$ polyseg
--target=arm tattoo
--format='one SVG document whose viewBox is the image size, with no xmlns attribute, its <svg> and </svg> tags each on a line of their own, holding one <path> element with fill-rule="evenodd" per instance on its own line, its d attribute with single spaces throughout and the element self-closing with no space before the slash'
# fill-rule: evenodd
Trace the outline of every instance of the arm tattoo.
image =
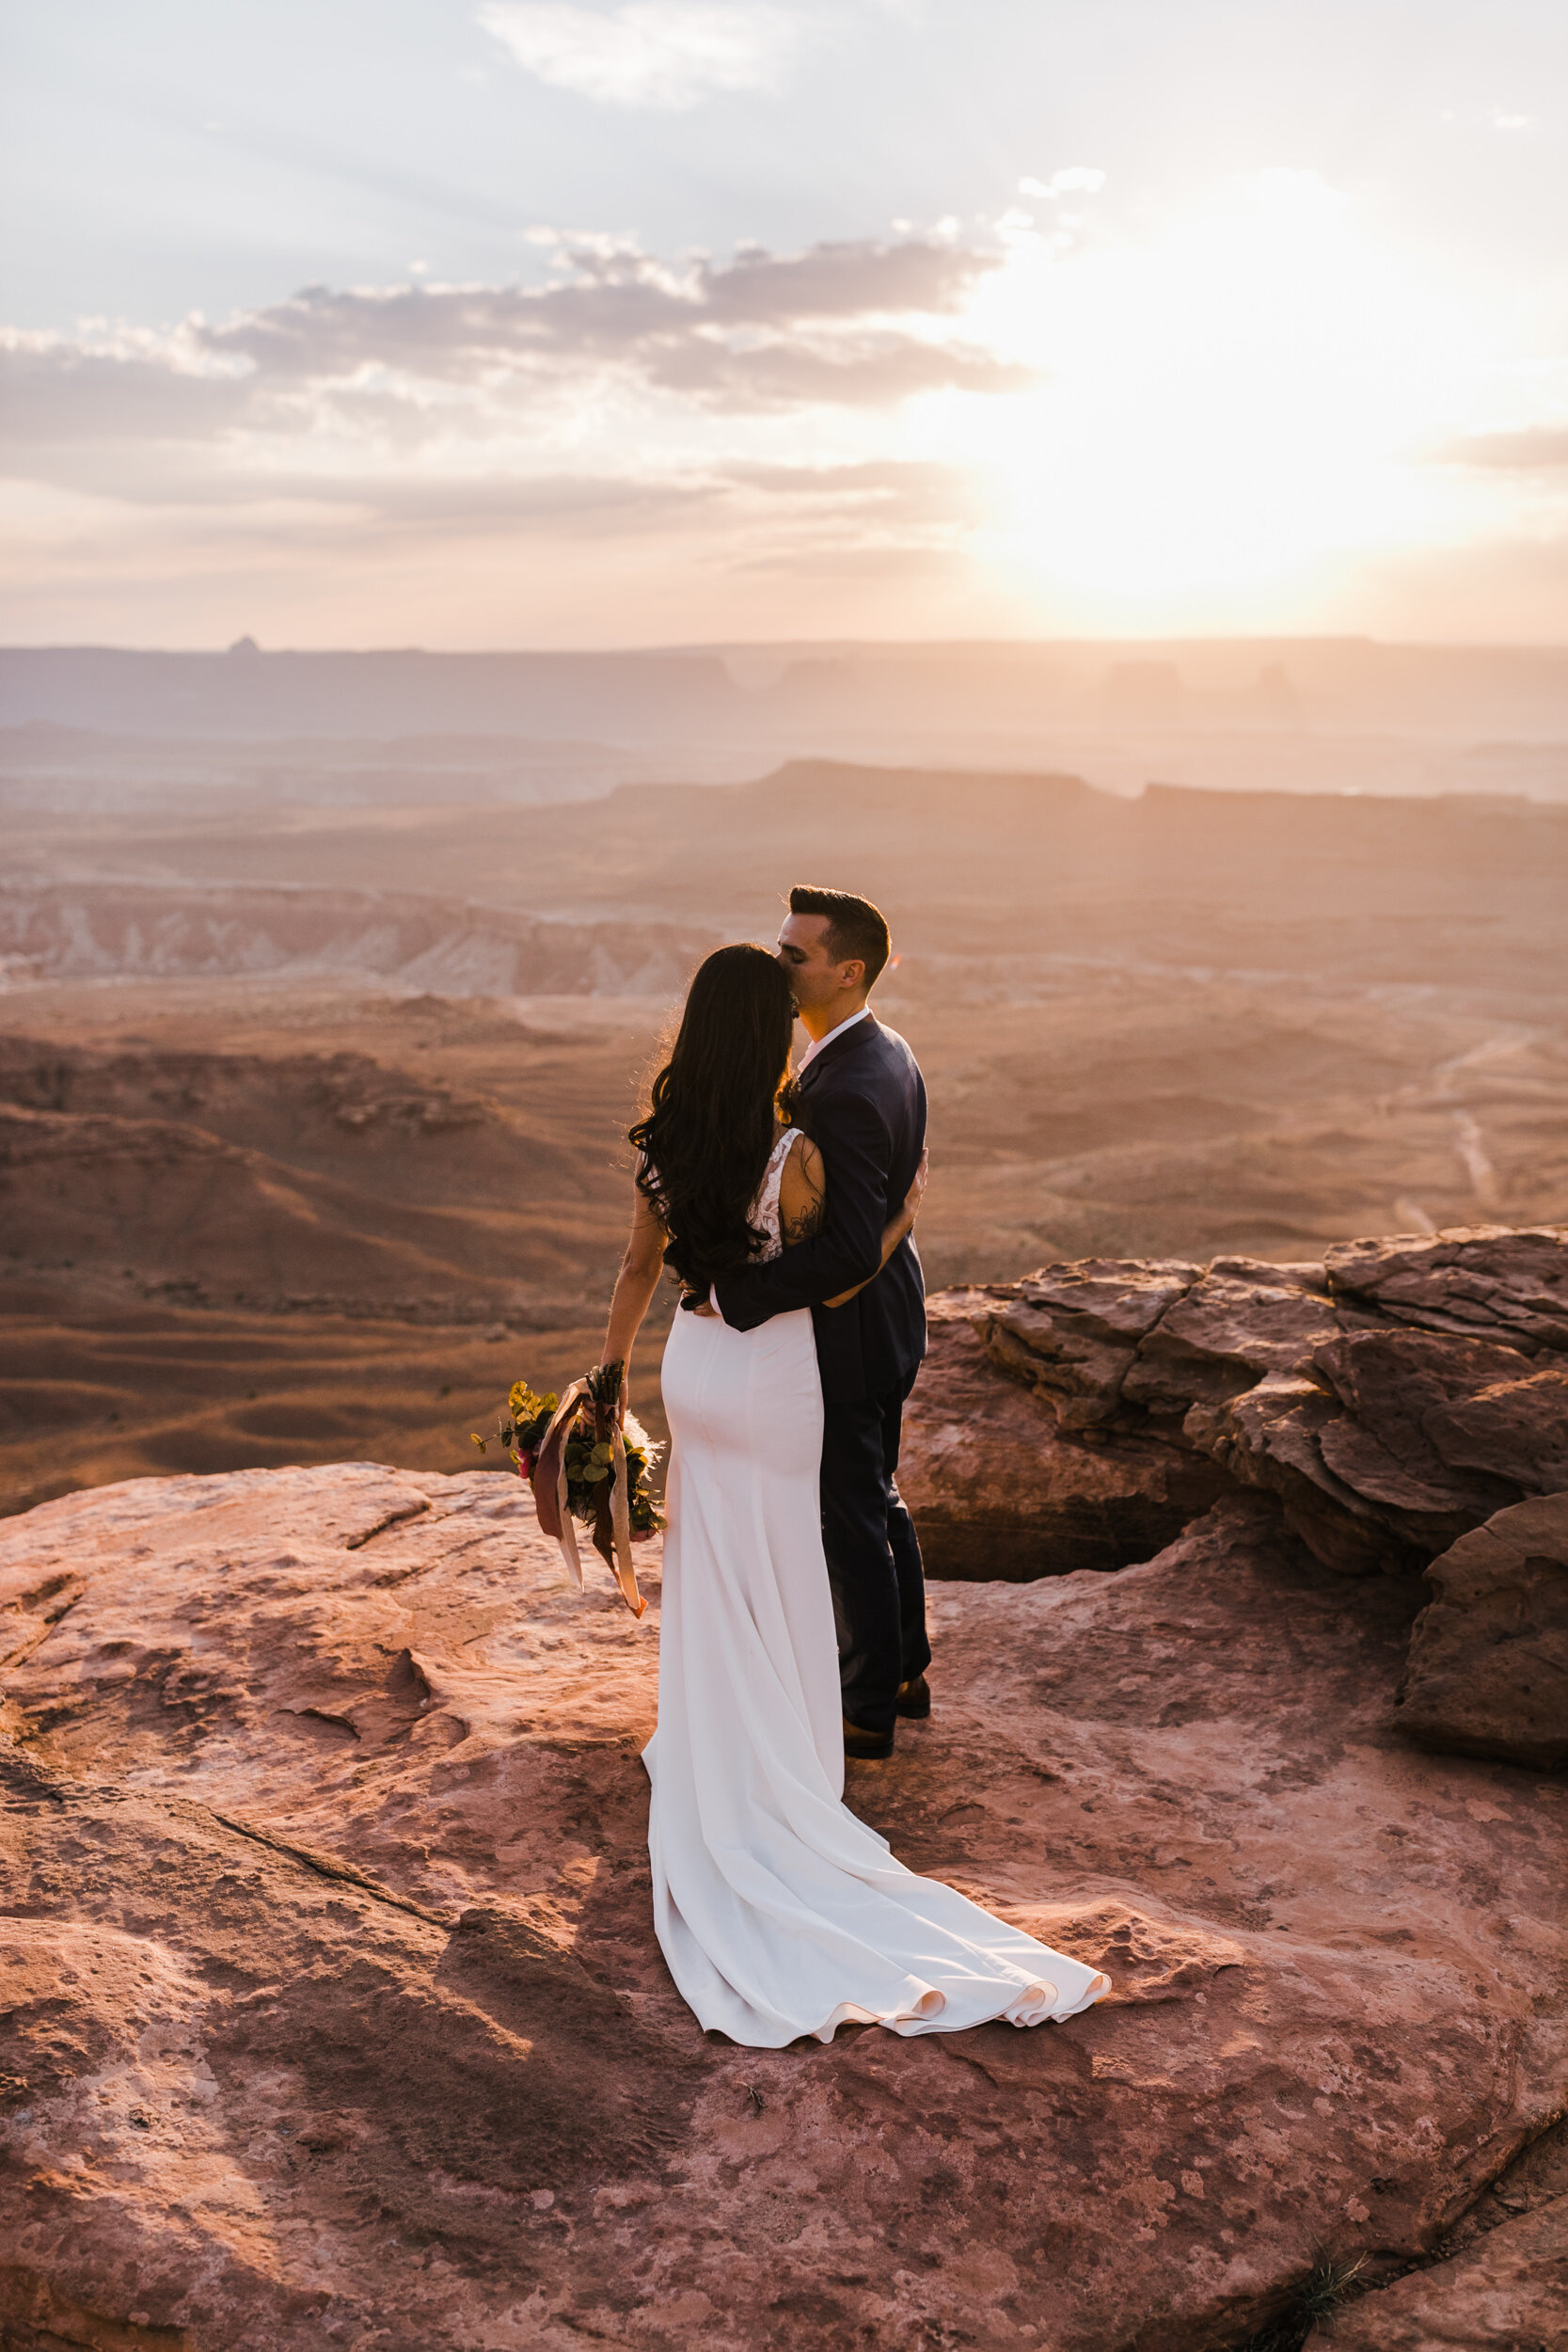
<svg viewBox="0 0 1568 2352">
<path fill-rule="evenodd" d="M 784 1219 L 783 1235 L 787 1246 L 813 1239 L 821 1230 L 824 1220 L 824 1202 L 819 1200 L 809 1202 L 797 1216 Z"/>
</svg>

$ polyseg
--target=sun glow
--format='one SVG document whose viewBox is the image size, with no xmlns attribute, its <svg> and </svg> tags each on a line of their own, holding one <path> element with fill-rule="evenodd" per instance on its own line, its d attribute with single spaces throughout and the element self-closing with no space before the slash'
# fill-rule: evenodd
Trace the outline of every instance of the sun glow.
<svg viewBox="0 0 1568 2352">
<path fill-rule="evenodd" d="M 951 398 L 931 423 L 949 461 L 961 453 L 989 487 L 984 552 L 993 568 L 1126 625 L 1243 624 L 1253 598 L 1273 607 L 1331 581 L 1347 558 L 1381 548 L 1406 550 L 1451 535 L 1462 524 L 1452 479 L 1428 461 L 1432 445 L 1456 430 L 1476 394 L 1481 344 L 1471 311 L 1422 286 L 1357 235 L 1348 204 L 1314 174 L 1275 171 L 1219 196 L 1182 222 L 1141 245 L 1086 233 L 1084 220 L 1007 215 L 1008 260 L 976 297 L 972 326 L 990 347 L 1036 370 L 1036 389 L 983 405 Z"/>
</svg>

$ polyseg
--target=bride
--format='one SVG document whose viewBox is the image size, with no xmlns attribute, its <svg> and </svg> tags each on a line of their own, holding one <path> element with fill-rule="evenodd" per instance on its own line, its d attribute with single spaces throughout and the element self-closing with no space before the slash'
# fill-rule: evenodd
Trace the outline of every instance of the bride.
<svg viewBox="0 0 1568 2352">
<path fill-rule="evenodd" d="M 1109 1991 L 1108 1979 L 995 1919 L 942 1883 L 911 1874 L 844 1804 L 844 1731 L 834 1620 L 821 1535 L 818 1483 L 824 1408 L 810 1310 L 800 1308 L 743 1332 L 705 1312 L 677 1313 L 665 1349 L 661 1385 L 673 1438 L 665 1534 L 657 1732 L 643 1754 L 652 1785 L 649 1842 L 657 1933 L 673 1979 L 702 2026 L 752 2047 L 781 2047 L 804 2035 L 829 2042 L 844 2022 L 881 2025 L 901 2035 L 963 2029 L 998 2017 L 1024 2026 L 1076 2014 Z M 715 1279 L 815 1232 L 832 1184 L 832 1167 L 788 1120 L 788 1060 L 795 1009 L 788 975 L 763 947 L 733 945 L 711 953 L 694 976 L 670 1060 L 654 1084 L 652 1112 L 631 1134 L 641 1150 L 631 1236 L 614 1294 L 602 1362 L 626 1364 L 666 1263 L 703 1298 Z M 883 1238 L 883 1262 L 912 1225 L 921 1179 Z"/>
</svg>

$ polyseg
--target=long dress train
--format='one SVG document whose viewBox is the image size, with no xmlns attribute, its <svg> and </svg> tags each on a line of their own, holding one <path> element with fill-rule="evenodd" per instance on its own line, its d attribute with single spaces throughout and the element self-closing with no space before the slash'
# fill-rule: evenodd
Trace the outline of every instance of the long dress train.
<svg viewBox="0 0 1568 2352">
<path fill-rule="evenodd" d="M 820 1532 L 818 1480 L 823 1408 L 810 1311 L 782 1314 L 749 1334 L 689 1313 L 677 1314 L 664 1353 L 662 1389 L 673 1438 L 660 1630 L 657 1730 L 643 1754 L 652 1783 L 649 1838 L 657 1933 L 673 1979 L 701 2023 L 752 2047 L 780 2047 L 803 2035 L 828 2041 L 845 2021 L 879 2024 L 902 2035 L 962 2029 L 997 2017 L 1023 2026 L 1075 2015 L 1110 1990 L 1107 1978 L 996 1919 L 942 1883 L 911 1873 L 842 1802 L 844 1764 L 836 1635 Z M 752 1215 L 778 1250 L 778 1184 L 794 1131 L 781 1136 Z"/>
</svg>

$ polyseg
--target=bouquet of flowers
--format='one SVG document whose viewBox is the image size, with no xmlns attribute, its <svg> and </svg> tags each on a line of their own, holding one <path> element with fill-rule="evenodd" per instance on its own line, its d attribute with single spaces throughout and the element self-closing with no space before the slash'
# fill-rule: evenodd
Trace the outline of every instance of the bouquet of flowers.
<svg viewBox="0 0 1568 2352">
<path fill-rule="evenodd" d="M 524 1380 L 514 1383 L 497 1427 L 499 1439 L 532 1490 L 542 1531 L 556 1537 L 578 1587 L 583 1581 L 574 1520 L 591 1531 L 594 1545 L 614 1572 L 622 1594 L 636 1617 L 647 1607 L 638 1589 L 629 1545 L 653 1534 L 664 1524 L 646 1483 L 659 1451 L 629 1412 L 623 1422 L 619 1412 L 621 1363 L 599 1367 L 573 1385 L 563 1396 L 536 1394 Z M 483 1453 L 489 1441 L 471 1431 L 471 1441 Z"/>
</svg>

